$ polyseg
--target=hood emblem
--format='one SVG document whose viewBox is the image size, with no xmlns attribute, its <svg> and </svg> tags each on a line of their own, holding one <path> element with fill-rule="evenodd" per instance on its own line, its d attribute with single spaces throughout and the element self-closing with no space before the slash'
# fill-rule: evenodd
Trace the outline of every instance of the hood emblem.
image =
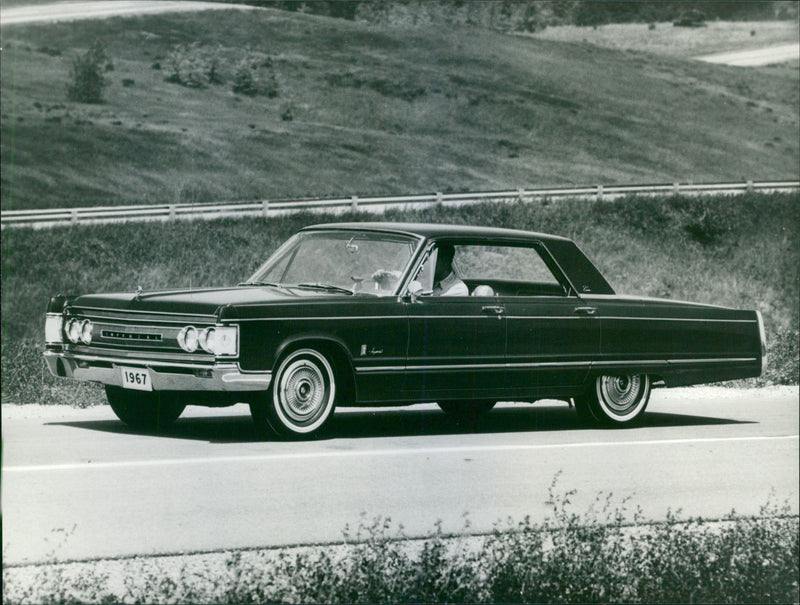
<svg viewBox="0 0 800 605">
<path fill-rule="evenodd" d="M 141 295 L 143 291 L 142 287 L 140 284 L 137 288 L 134 298 L 136 301 L 140 300 Z"/>
</svg>

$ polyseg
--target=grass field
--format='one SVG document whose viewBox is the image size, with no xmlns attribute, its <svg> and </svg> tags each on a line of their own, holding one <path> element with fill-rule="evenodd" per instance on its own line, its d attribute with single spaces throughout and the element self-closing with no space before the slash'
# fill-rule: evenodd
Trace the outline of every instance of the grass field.
<svg viewBox="0 0 800 605">
<path fill-rule="evenodd" d="M 800 200 L 797 195 L 755 195 L 743 197 L 649 199 L 635 198 L 611 202 L 568 201 L 501 204 L 486 203 L 456 208 L 436 206 L 430 209 L 388 213 L 386 219 L 509 227 L 560 234 L 575 238 L 619 293 L 663 297 L 761 310 L 766 322 L 771 361 L 762 378 L 746 384 L 796 384 L 798 379 L 798 251 L 800 247 Z M 235 284 L 247 278 L 285 238 L 302 226 L 329 220 L 333 217 L 302 214 L 288 217 L 231 219 L 210 221 L 84 226 L 46 230 L 17 229 L 5 231 L 2 240 L 2 375 L 3 402 L 90 405 L 104 402 L 101 388 L 57 379 L 47 373 L 41 356 L 46 302 L 56 293 L 76 294 L 100 291 L 133 291 L 138 284 L 147 289 Z M 374 220 L 374 215 L 357 214 L 333 219 Z"/>
<path fill-rule="evenodd" d="M 545 185 L 798 178 L 798 75 L 796 70 L 748 70 L 703 64 L 670 57 L 462 28 L 390 28 L 273 10 L 152 16 L 47 25 L 4 27 L 0 89 L 2 113 L 2 209 L 116 204 L 473 190 Z M 113 66 L 103 105 L 86 105 L 65 100 L 71 60 L 97 39 L 105 45 Z M 216 83 L 195 89 L 168 82 L 170 52 L 187 43 L 217 60 Z M 235 94 L 231 90 L 237 66 L 245 56 L 257 61 L 256 75 L 273 83 L 274 96 Z"/>
</svg>

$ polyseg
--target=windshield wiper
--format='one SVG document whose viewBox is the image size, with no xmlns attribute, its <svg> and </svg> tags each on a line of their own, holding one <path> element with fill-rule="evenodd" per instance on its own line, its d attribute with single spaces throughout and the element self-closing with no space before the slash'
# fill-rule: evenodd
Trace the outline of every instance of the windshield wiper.
<svg viewBox="0 0 800 605">
<path fill-rule="evenodd" d="M 352 295 L 354 294 L 351 290 L 346 288 L 328 284 L 318 283 L 300 283 L 293 287 L 316 289 L 327 291 L 336 292 Z"/>
<path fill-rule="evenodd" d="M 250 282 L 243 282 L 238 284 L 238 286 L 263 286 L 282 287 L 281 284 L 276 283 L 256 281 Z"/>
</svg>

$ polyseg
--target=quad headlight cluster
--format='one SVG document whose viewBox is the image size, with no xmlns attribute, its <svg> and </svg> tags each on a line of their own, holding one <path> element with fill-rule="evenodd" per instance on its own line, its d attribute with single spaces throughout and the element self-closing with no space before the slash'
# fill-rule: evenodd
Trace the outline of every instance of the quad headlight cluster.
<svg viewBox="0 0 800 605">
<path fill-rule="evenodd" d="M 74 344 L 82 343 L 88 345 L 92 343 L 93 329 L 93 325 L 91 321 L 87 319 L 72 318 L 67 321 L 64 327 L 64 331 L 69 341 Z"/>
<path fill-rule="evenodd" d="M 193 353 L 199 348 L 216 356 L 229 355 L 236 355 L 238 347 L 238 326 L 216 326 L 198 329 L 193 326 L 186 326 L 179 332 L 177 339 L 179 346 L 186 352 Z"/>
</svg>

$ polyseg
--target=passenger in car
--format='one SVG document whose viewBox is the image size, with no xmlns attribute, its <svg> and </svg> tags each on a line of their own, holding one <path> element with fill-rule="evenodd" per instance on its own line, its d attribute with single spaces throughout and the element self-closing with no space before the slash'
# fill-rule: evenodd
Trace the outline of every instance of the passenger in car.
<svg viewBox="0 0 800 605">
<path fill-rule="evenodd" d="M 434 274 L 434 279 L 433 296 L 469 296 L 469 290 L 465 283 L 455 275 L 452 266 L 452 262 L 456 251 L 452 245 L 447 244 L 439 246 Z"/>
</svg>

